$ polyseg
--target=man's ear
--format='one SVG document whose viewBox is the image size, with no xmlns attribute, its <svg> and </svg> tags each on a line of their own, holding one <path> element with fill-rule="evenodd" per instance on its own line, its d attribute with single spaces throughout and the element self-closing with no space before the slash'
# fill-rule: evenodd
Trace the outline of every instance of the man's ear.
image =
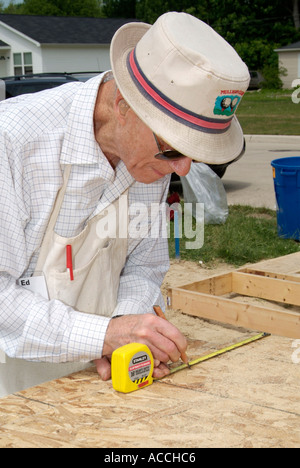
<svg viewBox="0 0 300 468">
<path fill-rule="evenodd" d="M 119 90 L 117 90 L 116 95 L 115 104 L 115 108 L 117 112 L 117 114 L 123 121 L 126 116 L 127 113 L 130 108 L 130 107 L 125 100 L 121 94 Z"/>
</svg>

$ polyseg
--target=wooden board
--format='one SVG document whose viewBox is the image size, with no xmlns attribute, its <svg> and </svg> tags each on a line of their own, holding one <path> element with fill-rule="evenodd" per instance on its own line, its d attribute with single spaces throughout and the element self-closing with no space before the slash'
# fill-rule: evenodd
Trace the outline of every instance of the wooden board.
<svg viewBox="0 0 300 468">
<path fill-rule="evenodd" d="M 300 310 L 291 310 L 287 308 L 275 309 L 272 303 L 278 302 L 287 306 L 295 306 L 300 307 L 300 280 L 297 276 L 277 274 L 273 272 L 264 273 L 255 269 L 248 269 L 231 272 L 213 277 L 176 288 L 172 288 L 169 293 L 171 308 L 179 309 L 188 314 L 225 323 L 292 338 L 300 338 Z M 242 302 L 238 300 L 224 297 L 225 295 L 244 296 L 273 301 L 267 305 L 256 305 Z"/>
<path fill-rule="evenodd" d="M 297 274 L 300 278 L 300 252 L 299 252 L 268 260 L 262 261 L 254 265 L 248 266 L 252 269 L 253 268 L 258 271 L 264 272 L 267 271 L 274 272 L 285 275 L 291 275 L 296 276 Z"/>
<path fill-rule="evenodd" d="M 2 399 L 0 405 L 0 447 L 65 448 L 73 447 L 80 448 L 165 448 L 176 451 L 176 447 L 186 448 L 217 447 L 251 448 L 268 447 L 295 448 L 300 446 L 300 419 L 299 396 L 300 365 L 293 364 L 291 358 L 292 348 L 290 339 L 272 336 L 195 367 L 190 370 L 184 370 L 137 392 L 125 395 L 114 391 L 111 382 L 102 382 L 97 375 L 94 368 L 71 376 L 41 385 Z M 237 342 L 245 334 L 206 323 L 202 328 L 202 338 L 211 337 L 205 346 L 222 346 L 231 342 L 234 335 Z M 187 317 L 190 329 L 190 337 L 198 329 L 195 318 Z M 197 352 L 201 351 L 202 344 L 198 349 L 192 348 Z"/>
<path fill-rule="evenodd" d="M 165 448 L 176 453 L 176 448 L 227 447 L 243 448 L 264 447 L 300 448 L 300 417 L 299 394 L 300 370 L 300 341 L 273 335 L 262 340 L 227 354 L 180 372 L 139 391 L 126 395 L 115 392 L 110 381 L 102 383 L 94 368 L 23 391 L 0 400 L 0 447 L 67 448 L 97 447 L 110 448 L 110 453 L 115 448 Z M 183 314 L 170 308 L 166 313 L 168 319 L 184 333 L 188 340 L 188 353 L 190 360 L 251 336 L 251 331 Z M 208 295 L 211 287 L 225 295 L 228 288 L 228 274 L 233 269 L 225 265 L 217 271 L 224 278 L 218 283 L 210 280 L 211 272 L 192 263 L 182 261 L 173 263 L 164 283 L 162 292 L 166 296 L 167 289 L 189 282 L 209 279 L 205 286 Z M 300 264 L 299 256 L 277 261 L 276 268 L 273 263 L 264 265 L 265 271 L 279 271 L 283 275 L 293 275 Z M 246 300 L 255 305 L 262 300 L 250 297 Z"/>
</svg>

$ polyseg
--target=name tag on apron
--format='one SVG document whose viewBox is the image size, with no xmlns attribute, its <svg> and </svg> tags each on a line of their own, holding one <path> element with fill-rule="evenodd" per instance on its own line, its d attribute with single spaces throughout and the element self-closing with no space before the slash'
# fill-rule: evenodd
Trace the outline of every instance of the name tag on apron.
<svg viewBox="0 0 300 468">
<path fill-rule="evenodd" d="M 49 297 L 46 283 L 45 278 L 42 274 L 41 276 L 36 276 L 25 278 L 21 278 L 17 281 L 17 285 L 18 285 L 35 293 L 37 293 L 44 297 L 45 299 L 49 300 Z M 0 349 L 0 364 L 5 364 L 6 362 L 6 355 L 4 351 Z"/>
<path fill-rule="evenodd" d="M 49 300 L 49 297 L 46 282 L 44 275 L 39 275 L 41 276 L 36 276 L 25 278 L 21 278 L 17 281 L 17 285 L 18 285 L 35 293 L 39 294 L 46 299 Z"/>
</svg>

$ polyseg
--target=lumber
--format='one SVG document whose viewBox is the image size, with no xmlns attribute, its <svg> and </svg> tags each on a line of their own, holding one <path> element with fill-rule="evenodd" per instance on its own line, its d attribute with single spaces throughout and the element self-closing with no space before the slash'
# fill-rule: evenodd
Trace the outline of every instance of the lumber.
<svg viewBox="0 0 300 468">
<path fill-rule="evenodd" d="M 225 273 L 227 274 L 216 275 L 200 281 L 181 286 L 181 289 L 184 289 L 199 292 L 215 295 L 219 295 L 221 296 L 230 293 L 232 290 L 232 278 L 231 273 Z"/>
<path fill-rule="evenodd" d="M 250 268 L 254 268 L 261 271 L 270 271 L 276 273 L 288 274 L 293 275 L 299 274 L 300 270 L 300 251 L 298 252 L 294 253 L 272 259 L 270 259 L 251 265 L 250 264 Z"/>
<path fill-rule="evenodd" d="M 300 255 L 295 256 L 289 256 L 273 260 L 271 264 L 259 264 L 220 275 L 216 275 L 206 279 L 176 288 L 171 289 L 169 293 L 172 309 L 179 309 L 187 314 L 207 319 L 291 338 L 300 338 L 300 277 L 298 273 Z M 266 304 L 245 303 L 243 297 L 250 297 L 259 300 L 270 301 Z M 282 307 L 274 307 L 279 303 Z"/>
<path fill-rule="evenodd" d="M 247 273 L 259 276 L 267 277 L 272 278 L 285 280 L 289 281 L 298 282 L 300 283 L 300 276 L 293 275 L 289 274 L 284 274 L 270 271 L 266 271 L 257 269 L 249 268 L 245 268 L 238 270 L 238 271 L 242 273 Z"/>
<path fill-rule="evenodd" d="M 171 291 L 171 305 L 172 309 L 180 309 L 186 314 L 237 326 L 296 339 L 300 337 L 300 313 L 288 310 L 278 310 L 267 307 L 258 306 L 251 304 L 247 304 L 220 297 L 179 288 L 173 288 Z"/>
<path fill-rule="evenodd" d="M 267 300 L 294 305 L 300 305 L 300 282 L 283 279 L 273 278 L 257 275 L 238 272 L 232 272 L 232 292 L 242 295 L 266 299 Z"/>
</svg>

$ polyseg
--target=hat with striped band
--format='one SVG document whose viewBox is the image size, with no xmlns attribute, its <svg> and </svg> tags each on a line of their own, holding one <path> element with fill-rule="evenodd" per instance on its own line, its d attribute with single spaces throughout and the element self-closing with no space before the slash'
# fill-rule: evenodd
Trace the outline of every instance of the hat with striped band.
<svg viewBox="0 0 300 468">
<path fill-rule="evenodd" d="M 211 164 L 223 164 L 236 159 L 242 151 L 244 143 L 243 133 L 235 114 L 239 104 L 248 87 L 250 78 L 248 68 L 230 45 L 208 25 L 196 18 L 185 13 L 170 12 L 161 16 L 153 26 L 143 23 L 128 23 L 117 31 L 111 43 L 111 63 L 115 79 L 122 95 L 136 114 L 153 132 L 174 149 L 195 160 Z"/>
</svg>

